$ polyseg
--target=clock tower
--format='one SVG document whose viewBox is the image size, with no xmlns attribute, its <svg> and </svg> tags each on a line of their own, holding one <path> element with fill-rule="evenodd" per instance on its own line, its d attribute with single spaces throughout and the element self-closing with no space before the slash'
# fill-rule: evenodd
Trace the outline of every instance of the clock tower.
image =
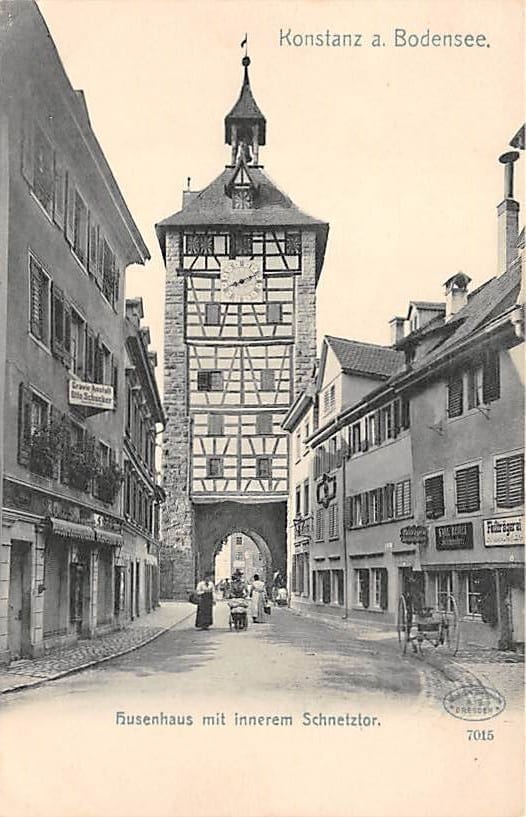
<svg viewBox="0 0 526 817">
<path fill-rule="evenodd" d="M 308 380 L 316 355 L 316 287 L 323 263 L 329 225 L 302 212 L 267 176 L 260 161 L 260 150 L 266 143 L 266 120 L 252 94 L 249 78 L 250 57 L 244 56 L 242 89 L 234 106 L 225 119 L 225 141 L 230 148 L 229 162 L 217 178 L 200 192 L 184 191 L 182 209 L 155 225 L 166 267 L 164 401 L 167 422 L 163 445 L 163 467 L 165 492 L 161 570 L 161 594 L 165 597 L 184 598 L 200 573 L 213 569 L 214 556 L 233 532 L 245 533 L 255 541 L 266 560 L 268 578 L 276 569 L 285 574 L 288 483 L 288 441 L 281 424 L 291 403 Z"/>
</svg>

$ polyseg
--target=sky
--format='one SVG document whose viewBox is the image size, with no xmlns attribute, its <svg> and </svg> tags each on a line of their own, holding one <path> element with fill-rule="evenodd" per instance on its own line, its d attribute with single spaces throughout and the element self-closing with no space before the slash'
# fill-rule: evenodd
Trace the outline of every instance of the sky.
<svg viewBox="0 0 526 817">
<path fill-rule="evenodd" d="M 238 97 L 242 76 L 240 44 L 247 31 L 252 91 L 267 120 L 267 145 L 259 155 L 267 173 L 303 210 L 331 224 L 325 263 L 318 289 L 318 341 L 325 333 L 388 345 L 390 341 L 388 322 L 394 315 L 406 315 L 409 300 L 441 300 L 444 281 L 460 269 L 473 278 L 471 289 L 496 274 L 497 205 L 503 196 L 503 169 L 497 160 L 524 119 L 524 6 L 521 0 L 346 0 L 315 0 L 268 2 L 260 0 L 39 0 L 40 7 L 72 85 L 85 91 L 92 125 L 152 257 L 146 266 L 128 269 L 126 296 L 142 296 L 153 345 L 163 358 L 164 267 L 153 225 L 181 208 L 181 194 L 190 176 L 192 189 L 203 189 L 229 162 L 229 149 L 224 143 L 224 117 Z M 417 35 L 429 33 L 485 35 L 482 47 L 394 46 L 395 28 Z M 351 34 L 349 47 L 324 44 L 335 35 Z M 309 46 L 306 35 L 321 33 L 323 46 Z M 518 172 L 515 197 L 523 196 L 523 176 Z M 385 45 L 371 46 L 375 33 Z"/>
</svg>

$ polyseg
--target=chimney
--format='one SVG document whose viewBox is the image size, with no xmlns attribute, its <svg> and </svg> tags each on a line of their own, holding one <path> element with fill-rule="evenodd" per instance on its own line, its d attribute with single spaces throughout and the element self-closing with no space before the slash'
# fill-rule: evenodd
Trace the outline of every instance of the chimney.
<svg viewBox="0 0 526 817">
<path fill-rule="evenodd" d="M 445 290 L 446 304 L 445 321 L 447 322 L 461 309 L 467 304 L 468 296 L 467 288 L 471 280 L 470 277 L 459 271 L 444 283 Z"/>
<path fill-rule="evenodd" d="M 182 207 L 183 209 L 194 199 L 197 194 L 198 196 L 199 191 L 193 191 L 190 189 L 191 181 L 191 177 L 187 177 L 187 189 L 183 190 L 182 199 Z"/>
<path fill-rule="evenodd" d="M 520 156 L 519 151 L 510 151 L 499 156 L 499 162 L 505 165 L 504 200 L 497 206 L 498 220 L 498 267 L 497 272 L 499 276 L 505 273 L 518 254 L 517 248 L 519 216 L 519 204 L 513 197 L 513 185 L 514 163 Z"/>
<path fill-rule="evenodd" d="M 405 320 L 403 317 L 395 316 L 389 322 L 390 329 L 391 335 L 391 344 L 394 348 L 404 337 L 404 330 Z"/>
</svg>

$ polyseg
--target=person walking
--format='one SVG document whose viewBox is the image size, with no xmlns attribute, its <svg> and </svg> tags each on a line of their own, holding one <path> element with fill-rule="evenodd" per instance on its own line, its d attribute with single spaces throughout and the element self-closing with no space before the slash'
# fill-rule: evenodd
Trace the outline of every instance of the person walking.
<svg viewBox="0 0 526 817">
<path fill-rule="evenodd" d="M 258 574 L 254 574 L 253 580 L 250 593 L 251 599 L 251 607 L 250 611 L 254 623 L 262 623 L 266 620 L 265 611 L 265 605 L 267 601 L 266 591 L 264 582 L 261 581 Z"/>
<path fill-rule="evenodd" d="M 206 573 L 204 579 L 198 583 L 195 592 L 198 598 L 197 610 L 195 623 L 195 627 L 201 629 L 208 629 L 213 623 L 214 587 L 211 573 Z"/>
</svg>

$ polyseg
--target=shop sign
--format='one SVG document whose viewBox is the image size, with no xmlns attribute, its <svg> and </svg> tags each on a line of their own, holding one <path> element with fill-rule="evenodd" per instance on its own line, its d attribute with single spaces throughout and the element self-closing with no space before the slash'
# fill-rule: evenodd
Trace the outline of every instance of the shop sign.
<svg viewBox="0 0 526 817">
<path fill-rule="evenodd" d="M 473 549 L 473 524 L 470 522 L 453 524 L 440 526 L 435 527 L 436 547 L 438 551 L 448 550 Z"/>
<path fill-rule="evenodd" d="M 69 381 L 69 404 L 73 405 L 104 410 L 113 410 L 114 406 L 114 397 L 113 386 L 109 385 L 78 381 L 73 379 Z"/>
<path fill-rule="evenodd" d="M 416 545 L 421 545 L 428 546 L 428 530 L 426 526 L 420 525 L 410 525 L 400 529 L 400 539 L 403 544 Z"/>
<path fill-rule="evenodd" d="M 524 536 L 523 519 L 520 515 L 516 517 L 508 517 L 483 520 L 484 543 L 486 547 L 501 546 L 520 545 L 524 545 Z"/>
</svg>

